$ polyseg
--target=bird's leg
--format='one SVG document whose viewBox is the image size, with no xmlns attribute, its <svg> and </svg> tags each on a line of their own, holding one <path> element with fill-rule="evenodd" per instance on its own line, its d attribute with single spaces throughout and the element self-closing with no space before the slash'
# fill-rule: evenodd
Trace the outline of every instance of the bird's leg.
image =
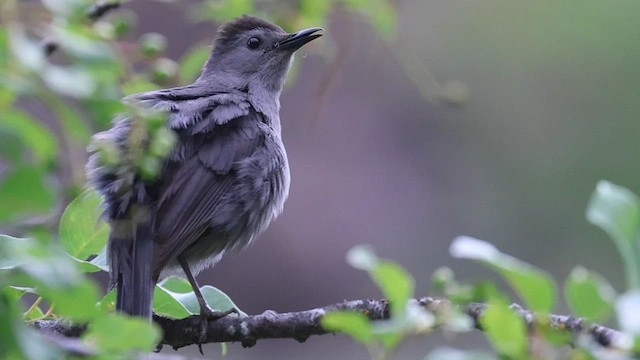
<svg viewBox="0 0 640 360">
<path fill-rule="evenodd" d="M 202 343 L 206 341 L 206 335 L 208 323 L 209 320 L 217 320 L 226 316 L 232 313 L 238 313 L 236 307 L 226 311 L 220 311 L 211 309 L 204 298 L 199 286 L 189 267 L 187 262 L 180 256 L 178 256 L 177 261 L 181 266 L 188 280 L 191 285 L 200 307 L 201 326 L 200 341 Z"/>
</svg>

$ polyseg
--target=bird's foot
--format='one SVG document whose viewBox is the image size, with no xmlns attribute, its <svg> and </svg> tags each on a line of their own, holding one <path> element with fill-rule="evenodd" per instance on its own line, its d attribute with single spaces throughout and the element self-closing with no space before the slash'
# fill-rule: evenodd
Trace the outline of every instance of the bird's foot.
<svg viewBox="0 0 640 360">
<path fill-rule="evenodd" d="M 206 342 L 207 334 L 207 330 L 209 321 L 215 321 L 225 317 L 231 314 L 239 314 L 238 309 L 232 308 L 226 311 L 213 310 L 207 305 L 201 307 L 199 317 L 200 315 L 200 336 L 198 345 L 199 351 L 203 356 L 202 344 Z"/>
</svg>

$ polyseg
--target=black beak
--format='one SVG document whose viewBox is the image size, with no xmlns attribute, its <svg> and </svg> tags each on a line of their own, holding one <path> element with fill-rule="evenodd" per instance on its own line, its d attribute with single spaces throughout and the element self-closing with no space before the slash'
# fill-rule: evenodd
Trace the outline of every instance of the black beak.
<svg viewBox="0 0 640 360">
<path fill-rule="evenodd" d="M 315 27 L 311 28 L 299 31 L 299 32 L 287 35 L 284 39 L 276 44 L 275 48 L 281 50 L 287 50 L 294 51 L 298 49 L 305 44 L 313 40 L 322 36 L 322 33 L 317 33 L 325 31 L 321 28 Z"/>
</svg>

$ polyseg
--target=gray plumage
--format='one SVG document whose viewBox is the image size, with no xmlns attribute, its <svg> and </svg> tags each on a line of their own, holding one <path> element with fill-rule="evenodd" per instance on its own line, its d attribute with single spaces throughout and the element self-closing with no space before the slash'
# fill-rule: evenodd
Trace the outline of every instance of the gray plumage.
<svg viewBox="0 0 640 360">
<path fill-rule="evenodd" d="M 320 36 L 318 27 L 287 35 L 280 27 L 255 17 L 243 16 L 223 26 L 216 40 L 210 57 L 195 83 L 187 86 L 138 94 L 125 99 L 139 106 L 168 113 L 168 126 L 178 136 L 175 146 L 163 163 L 159 180 L 144 182 L 130 166 L 107 166 L 98 151 L 92 153 L 87 167 L 90 183 L 105 196 L 105 213 L 112 229 L 108 247 L 112 285 L 118 290 L 117 309 L 133 315 L 150 317 L 153 286 L 161 277 L 180 272 L 182 258 L 194 274 L 217 262 L 225 252 L 246 247 L 280 214 L 288 194 L 290 179 L 286 152 L 282 142 L 279 112 L 279 96 L 295 50 L 306 43 Z M 109 130 L 95 135 L 97 140 L 108 140 L 115 144 L 121 157 L 127 154 L 132 123 L 129 118 L 121 118 Z"/>
</svg>

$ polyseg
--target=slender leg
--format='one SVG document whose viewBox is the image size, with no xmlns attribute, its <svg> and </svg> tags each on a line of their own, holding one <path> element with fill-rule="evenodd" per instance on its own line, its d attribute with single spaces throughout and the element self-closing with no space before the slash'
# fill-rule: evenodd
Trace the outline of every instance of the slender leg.
<svg viewBox="0 0 640 360">
<path fill-rule="evenodd" d="M 192 288 L 200 306 L 201 327 L 200 340 L 201 342 L 205 342 L 208 323 L 209 320 L 217 320 L 232 313 L 238 313 L 237 309 L 233 308 L 224 312 L 211 309 L 204 298 L 199 286 L 188 265 L 185 259 L 178 255 L 177 260 L 181 266 Z M 199 352 L 202 352 L 201 347 Z"/>
</svg>

